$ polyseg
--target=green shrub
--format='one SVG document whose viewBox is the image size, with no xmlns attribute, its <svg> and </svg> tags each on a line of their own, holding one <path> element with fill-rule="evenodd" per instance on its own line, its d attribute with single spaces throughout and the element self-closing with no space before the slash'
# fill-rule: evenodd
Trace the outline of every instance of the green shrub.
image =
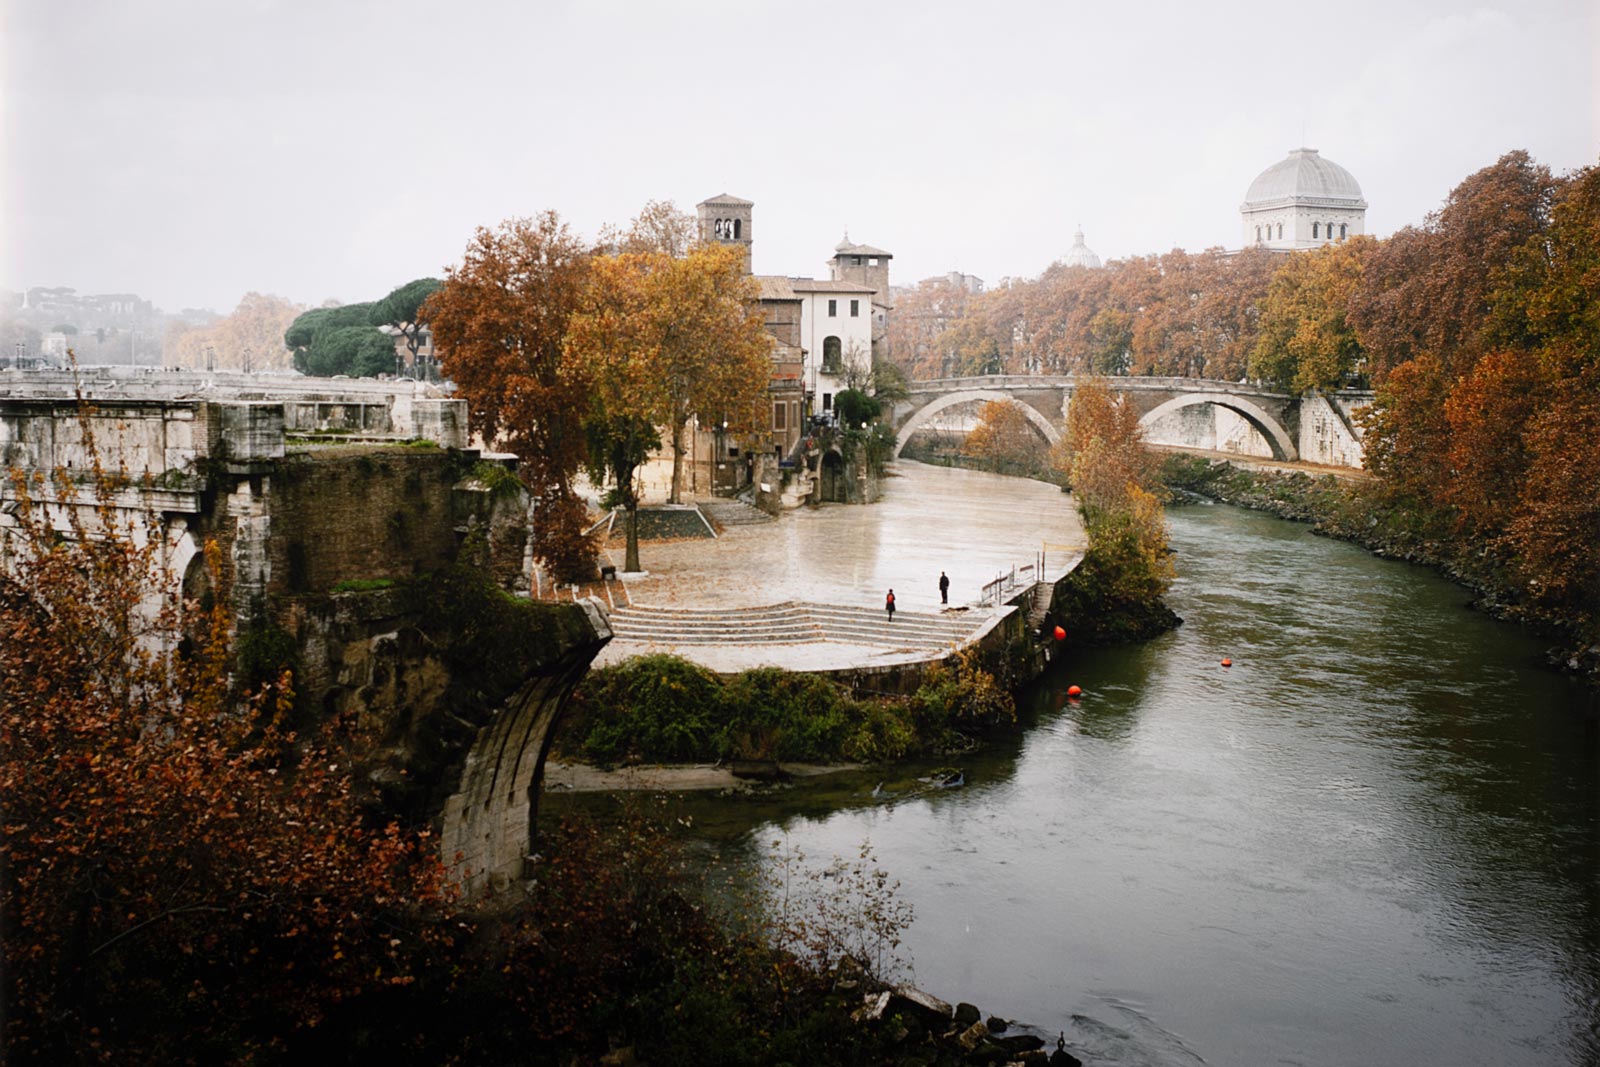
<svg viewBox="0 0 1600 1067">
<path fill-rule="evenodd" d="M 776 668 L 762 668 L 741 673 L 723 685 L 720 702 L 722 723 L 719 755 L 735 758 L 758 759 L 823 760 L 837 757 L 855 703 L 836 685 L 815 675 L 793 673 Z"/>
<path fill-rule="evenodd" d="M 631 753 L 667 761 L 689 761 L 715 758 L 715 716 L 719 701 L 719 683 L 714 673 L 680 658 L 666 655 L 636 657 L 616 666 L 590 671 L 575 697 L 568 729 L 583 728 L 582 754 L 603 764 L 615 764 Z"/>
<path fill-rule="evenodd" d="M 1014 698 L 998 683 L 994 675 L 981 666 L 975 653 L 969 650 L 958 655 L 953 666 L 938 665 L 932 669 L 911 700 L 913 719 L 923 736 L 938 737 L 952 731 L 981 731 L 1016 722 Z"/>
</svg>

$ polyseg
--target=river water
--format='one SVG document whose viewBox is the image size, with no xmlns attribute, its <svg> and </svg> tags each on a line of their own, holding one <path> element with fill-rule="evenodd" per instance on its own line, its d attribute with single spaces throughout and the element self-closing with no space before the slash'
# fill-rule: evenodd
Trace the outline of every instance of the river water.
<svg viewBox="0 0 1600 1067">
<path fill-rule="evenodd" d="M 1539 666 L 1540 642 L 1464 608 L 1467 594 L 1427 571 L 1311 535 L 1306 527 L 1225 506 L 1191 505 L 1168 511 L 1180 574 L 1170 601 L 1187 622 L 1175 632 L 1135 648 L 1082 652 L 1059 663 L 1029 698 L 1024 735 L 965 761 L 966 788 L 911 795 L 897 782 L 872 795 L 880 774 L 840 778 L 763 797 L 687 799 L 709 867 L 768 864 L 774 839 L 814 856 L 851 855 L 867 839 L 917 913 L 907 938 L 915 983 L 939 996 L 964 1000 L 1066 1038 L 1086 1062 L 1134 1065 L 1600 1064 L 1600 719 L 1584 691 Z"/>
</svg>

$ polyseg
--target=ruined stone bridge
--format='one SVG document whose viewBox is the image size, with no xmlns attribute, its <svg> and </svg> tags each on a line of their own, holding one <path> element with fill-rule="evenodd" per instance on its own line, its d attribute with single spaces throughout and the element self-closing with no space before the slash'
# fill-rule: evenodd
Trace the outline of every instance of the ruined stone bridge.
<svg viewBox="0 0 1600 1067">
<path fill-rule="evenodd" d="M 145 594 L 151 619 L 171 597 L 228 591 L 239 631 L 285 637 L 295 649 L 297 710 L 309 716 L 358 720 L 377 740 L 360 758 L 357 780 L 391 816 L 436 828 L 441 860 L 458 864 L 459 879 L 469 893 L 518 879 L 532 849 L 535 818 L 549 742 L 572 688 L 611 636 L 609 624 L 593 602 L 558 605 L 472 593 L 473 585 L 428 579 L 466 566 L 489 588 L 515 586 L 523 574 L 526 497 L 494 492 L 477 471 L 482 455 L 468 446 L 465 403 L 418 384 L 257 375 L 106 371 L 73 374 L 0 370 L 0 466 L 44 481 L 27 494 L 0 477 L 0 576 L 32 551 L 17 516 L 31 507 L 63 536 L 98 536 L 102 504 L 138 544 L 161 538 L 161 564 Z M 85 475 L 98 462 L 116 477 L 113 497 L 106 502 Z M 216 544 L 220 570 L 213 578 L 202 550 Z M 476 619 L 469 640 L 451 616 Z"/>
<path fill-rule="evenodd" d="M 1261 385 L 1190 378 L 1113 377 L 1102 380 L 1132 403 L 1151 443 L 1214 451 L 1230 451 L 1279 459 L 1359 468 L 1362 463 L 1361 433 L 1353 420 L 1354 412 L 1371 403 L 1372 393 L 1352 390 L 1295 396 Z M 894 406 L 893 423 L 898 435 L 896 456 L 912 436 L 949 416 L 983 402 L 998 401 L 1015 405 L 1047 442 L 1057 443 L 1078 377 L 1009 375 L 911 381 L 908 398 Z"/>
</svg>

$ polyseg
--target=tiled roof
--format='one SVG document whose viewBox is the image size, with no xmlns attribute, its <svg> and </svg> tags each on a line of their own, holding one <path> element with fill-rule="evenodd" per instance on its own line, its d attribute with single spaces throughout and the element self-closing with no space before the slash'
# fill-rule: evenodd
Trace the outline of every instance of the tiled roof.
<svg viewBox="0 0 1600 1067">
<path fill-rule="evenodd" d="M 892 253 L 869 245 L 861 244 L 851 244 L 845 241 L 836 246 L 836 255 L 862 255 L 892 258 Z"/>
<path fill-rule="evenodd" d="M 790 279 L 785 276 L 757 275 L 756 279 L 759 285 L 759 298 L 763 300 L 799 300 L 800 298 L 795 292 Z"/>
<path fill-rule="evenodd" d="M 710 205 L 729 206 L 742 206 L 746 207 L 753 206 L 753 201 L 736 197 L 724 193 L 703 201 L 698 206 Z"/>
<path fill-rule="evenodd" d="M 790 282 L 794 292 L 827 292 L 869 294 L 876 292 L 873 288 L 846 281 L 822 280 L 815 280 L 807 278 L 791 278 Z"/>
</svg>

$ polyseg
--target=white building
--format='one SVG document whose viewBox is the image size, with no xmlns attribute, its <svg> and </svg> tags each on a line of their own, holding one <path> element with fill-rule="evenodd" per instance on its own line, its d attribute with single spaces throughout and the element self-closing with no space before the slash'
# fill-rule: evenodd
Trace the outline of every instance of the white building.
<svg viewBox="0 0 1600 1067">
<path fill-rule="evenodd" d="M 1284 250 L 1308 249 L 1364 233 L 1365 211 L 1368 205 L 1355 178 L 1346 169 L 1320 156 L 1316 149 L 1302 148 L 1291 151 L 1288 157 L 1263 171 L 1252 183 L 1240 208 L 1244 246 Z"/>
<path fill-rule="evenodd" d="M 1080 225 L 1074 235 L 1074 242 L 1071 248 L 1061 261 L 1064 266 L 1071 267 L 1075 266 L 1093 269 L 1098 269 L 1102 267 L 1102 262 L 1099 256 L 1085 245 L 1085 236 Z"/>
<path fill-rule="evenodd" d="M 853 282 L 790 277 L 789 286 L 801 303 L 800 329 L 803 347 L 808 355 L 805 362 L 806 386 L 816 413 L 832 412 L 834 397 L 854 382 L 858 388 L 864 388 L 872 366 L 873 316 L 873 288 Z"/>
</svg>

